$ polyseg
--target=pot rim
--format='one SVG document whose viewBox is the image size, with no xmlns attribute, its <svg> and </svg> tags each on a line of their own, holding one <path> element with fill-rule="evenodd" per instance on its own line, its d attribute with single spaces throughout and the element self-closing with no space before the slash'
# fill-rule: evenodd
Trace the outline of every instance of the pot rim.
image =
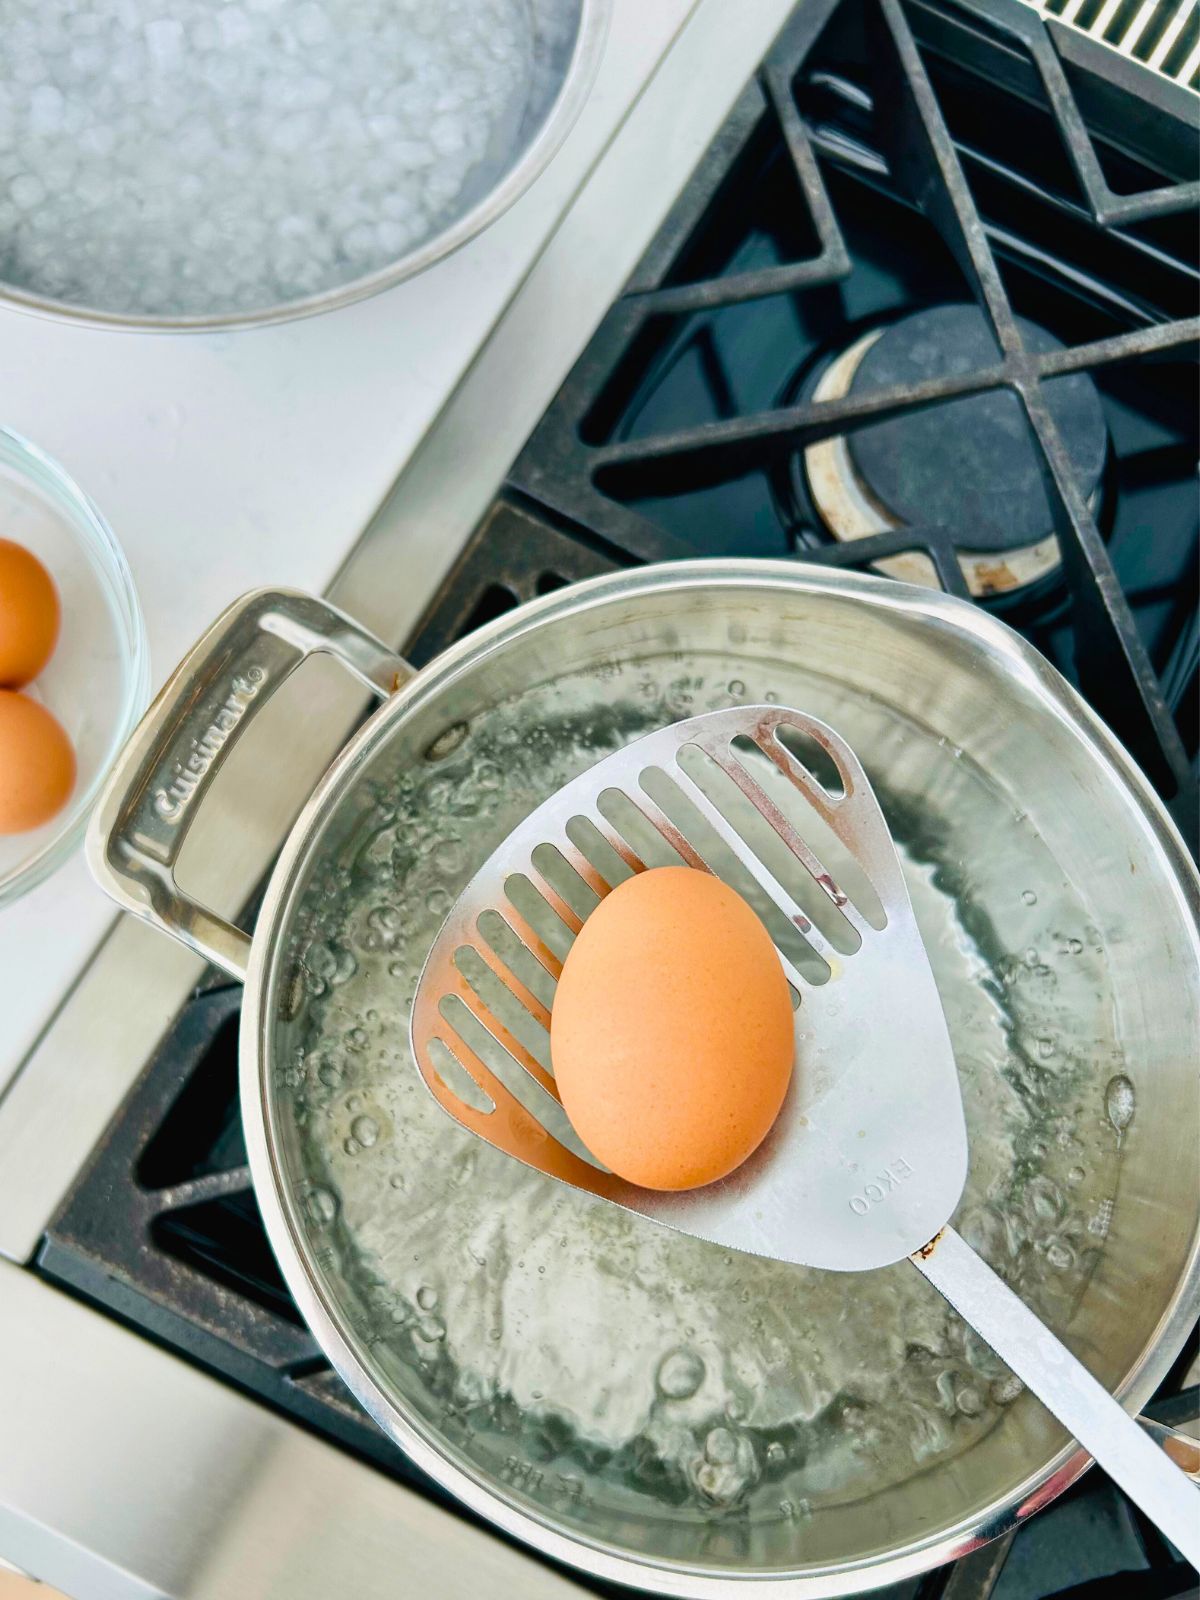
<svg viewBox="0 0 1200 1600">
<path fill-rule="evenodd" d="M 478 1470 L 460 1463 L 432 1430 L 400 1409 L 371 1374 L 369 1354 L 306 1261 L 309 1254 L 298 1207 L 285 1182 L 267 1082 L 267 1034 L 279 964 L 273 959 L 311 841 L 391 722 L 439 695 L 452 681 L 522 635 L 558 617 L 583 614 L 642 591 L 669 594 L 716 587 L 837 595 L 971 634 L 1099 756 L 1138 807 L 1190 912 L 1200 954 L 1200 875 L 1162 803 L 1127 751 L 1053 666 L 1007 625 L 963 599 L 884 578 L 773 559 L 723 558 L 663 563 L 588 579 L 524 604 L 447 648 L 377 709 L 339 752 L 299 813 L 272 870 L 251 944 L 239 1042 L 239 1086 L 245 1138 L 256 1198 L 280 1269 L 305 1321 L 345 1384 L 388 1436 L 434 1480 L 487 1520 L 544 1554 L 597 1577 L 691 1600 L 724 1600 L 747 1583 L 768 1600 L 811 1600 L 848 1595 L 912 1577 L 967 1554 L 1013 1528 L 1065 1490 L 1092 1463 L 1088 1454 L 1069 1443 L 984 1510 L 891 1554 L 794 1573 L 764 1571 L 742 1579 L 727 1568 L 682 1567 L 580 1534 L 566 1534 Z M 1185 1268 L 1139 1358 L 1114 1392 L 1130 1410 L 1141 1406 L 1167 1373 L 1200 1311 L 1200 1224 Z"/>
</svg>

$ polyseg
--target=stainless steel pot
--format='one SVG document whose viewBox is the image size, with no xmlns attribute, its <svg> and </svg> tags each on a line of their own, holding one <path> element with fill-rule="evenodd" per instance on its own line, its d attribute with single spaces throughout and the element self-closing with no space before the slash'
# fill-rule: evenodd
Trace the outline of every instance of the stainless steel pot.
<svg viewBox="0 0 1200 1600">
<path fill-rule="evenodd" d="M 128 746 L 99 805 L 88 842 L 92 870 L 121 905 L 180 939 L 245 983 L 240 1050 L 242 1112 L 257 1196 L 278 1262 L 308 1324 L 349 1388 L 410 1458 L 474 1509 L 531 1545 L 593 1574 L 664 1593 L 714 1598 L 752 1580 L 760 1594 L 830 1597 L 893 1581 L 950 1560 L 1014 1524 L 1065 1488 L 1087 1465 L 1039 1405 L 1023 1396 L 965 1448 L 874 1490 L 868 1499 L 833 1495 L 806 1521 L 777 1490 L 734 1515 L 707 1516 L 584 1476 L 578 1486 L 543 1468 L 528 1441 L 476 1433 L 422 1372 L 407 1364 L 335 1234 L 334 1206 L 306 1163 L 304 1122 L 291 1065 L 305 1006 L 305 920 L 372 845 L 366 822 L 389 789 L 452 751 L 498 706 L 511 718 L 536 686 L 584 721 L 603 719 L 663 668 L 684 711 L 704 661 L 734 696 L 759 672 L 843 728 L 862 754 L 885 803 L 942 831 L 986 793 L 983 833 L 956 840 L 946 872 L 970 878 L 972 854 L 994 887 L 983 937 L 1019 942 L 1040 889 L 1078 885 L 1102 983 L 1086 985 L 1086 1027 L 1068 1006 L 1047 952 L 1016 952 L 1059 1005 L 1064 1036 L 1106 1040 L 1103 1061 L 1079 1064 L 1084 1124 L 1103 1120 L 1120 1187 L 1093 1227 L 1106 1241 L 1076 1305 L 1060 1307 L 1059 1331 L 1104 1382 L 1136 1408 L 1163 1377 L 1200 1309 L 1200 1166 L 1196 1037 L 1200 967 L 1196 872 L 1159 802 L 1134 764 L 1074 692 L 1022 639 L 975 607 L 920 588 L 785 563 L 717 560 L 648 568 L 563 590 L 495 621 L 417 673 L 354 623 L 317 599 L 259 592 L 232 606 L 177 670 Z M 206 789 L 232 746 L 283 678 L 310 653 L 329 652 L 384 702 L 350 740 L 300 813 L 271 875 L 253 939 L 189 898 L 174 882 L 174 863 Z M 474 827 L 456 869 L 465 878 L 493 843 Z M 450 1197 L 438 1171 L 422 1171 L 433 1208 Z M 988 1129 L 975 1124 L 973 1158 L 987 1172 Z"/>
<path fill-rule="evenodd" d="M 137 331 L 205 331 L 264 326 L 321 313 L 364 299 L 408 279 L 455 251 L 494 222 L 529 188 L 557 151 L 577 119 L 598 72 L 611 14 L 611 0 L 530 0 L 532 82 L 529 99 L 503 158 L 493 156 L 487 173 L 476 172 L 462 198 L 462 210 L 435 233 L 392 262 L 358 278 L 300 299 L 240 312 L 176 315 L 122 313 L 66 302 L 0 282 L 0 302 L 22 310 L 91 326 L 125 328 Z"/>
</svg>

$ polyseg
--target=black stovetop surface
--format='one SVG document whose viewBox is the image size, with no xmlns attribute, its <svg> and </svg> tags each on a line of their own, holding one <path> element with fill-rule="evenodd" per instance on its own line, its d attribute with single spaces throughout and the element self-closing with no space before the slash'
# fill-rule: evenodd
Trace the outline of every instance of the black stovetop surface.
<svg viewBox="0 0 1200 1600">
<path fill-rule="evenodd" d="M 738 102 L 622 295 L 605 317 L 405 651 L 418 666 L 472 628 L 539 593 L 619 565 L 698 554 L 769 555 L 897 571 L 975 599 L 1018 627 L 1071 679 L 1132 750 L 1192 838 L 1198 705 L 1197 323 L 1196 100 L 1010 0 L 805 0 Z M 240 992 L 213 974 L 185 1007 L 52 1224 L 37 1269 L 423 1492 L 445 1498 L 380 1435 L 342 1387 L 302 1323 L 275 1266 L 252 1194 L 237 1105 L 236 1044 Z M 1194 1577 L 1096 1471 L 1007 1543 L 885 1593 L 897 1600 L 1043 1600 L 1052 1595 L 1144 1597 L 1190 1593 Z M 1181 1392 L 1182 1361 L 1155 1404 L 1162 1421 L 1196 1413 L 1197 1390 Z M 911 507 L 933 509 L 914 527 Z"/>
</svg>

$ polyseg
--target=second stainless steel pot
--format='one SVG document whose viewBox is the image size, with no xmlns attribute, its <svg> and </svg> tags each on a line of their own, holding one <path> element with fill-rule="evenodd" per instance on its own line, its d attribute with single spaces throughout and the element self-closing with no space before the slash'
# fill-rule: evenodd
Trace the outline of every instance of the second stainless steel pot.
<svg viewBox="0 0 1200 1600">
<path fill-rule="evenodd" d="M 241 1039 L 242 1109 L 258 1200 L 288 1286 L 336 1370 L 384 1429 L 429 1473 L 485 1516 L 544 1551 L 596 1575 L 673 1595 L 720 1596 L 750 1581 L 760 1594 L 843 1595 L 931 1567 L 992 1536 L 1060 1491 L 1086 1464 L 1028 1397 L 977 1424 L 978 1400 L 950 1406 L 959 1442 L 856 1494 L 853 1475 L 804 1507 L 788 1486 L 804 1477 L 803 1455 L 773 1457 L 753 1418 L 700 1435 L 716 1470 L 731 1449 L 745 1465 L 741 1489 L 722 1498 L 722 1472 L 701 1466 L 689 1490 L 601 1467 L 601 1452 L 507 1422 L 513 1409 L 474 1410 L 441 1356 L 416 1359 L 408 1311 L 383 1315 L 381 1240 L 389 1206 L 351 1125 L 315 1172 L 311 1141 L 339 1110 L 306 1073 L 319 1060 L 304 1031 L 342 976 L 343 951 L 316 945 L 314 929 L 332 900 L 380 877 L 372 853 L 386 845 L 388 873 L 423 870 L 395 834 L 394 796 L 470 745 L 484 724 L 523 730 L 521 707 L 541 696 L 530 746 L 570 727 L 599 750 L 624 736 L 622 717 L 649 694 L 681 716 L 698 695 L 745 693 L 748 680 L 770 684 L 842 728 L 863 755 L 893 823 L 959 906 L 975 949 L 993 949 L 998 985 L 1033 984 L 1045 1035 L 1015 1051 L 1012 1082 L 983 1084 L 975 1113 L 972 1227 L 999 1226 L 1000 1144 L 1019 1128 L 1020 1097 L 1059 1074 L 1063 1111 L 1031 1158 L 1069 1162 L 1071 1140 L 1088 1142 L 1120 1187 L 1067 1242 L 1070 1206 L 1060 1186 L 1026 1177 L 1031 1269 L 1072 1255 L 1071 1294 L 1057 1304 L 1059 1331 L 1105 1383 L 1138 1405 L 1166 1370 L 1197 1313 L 1198 1194 L 1196 1024 L 1200 968 L 1193 867 L 1144 778 L 1067 685 L 1020 639 L 973 607 L 919 589 L 780 563 L 715 562 L 646 569 L 557 593 L 474 634 L 419 674 L 322 602 L 285 594 L 252 595 L 220 620 L 172 679 L 129 747 L 99 809 L 89 842 L 93 869 L 119 901 L 246 980 Z M 332 653 L 386 701 L 348 744 L 299 816 L 272 874 L 253 940 L 182 894 L 172 876 L 182 839 L 222 759 L 283 676 L 314 650 Z M 490 848 L 484 809 L 459 835 L 445 877 L 465 876 Z M 434 1216 L 459 1204 L 451 1177 L 427 1161 L 421 1175 Z M 433 848 L 462 797 L 444 781 L 423 839 Z M 381 1115 L 366 1138 L 372 1152 L 404 1132 Z M 1079 913 L 1068 928 L 1048 909 L 1067 886 Z M 367 934 L 350 988 L 383 956 Z M 414 1072 L 380 1036 L 396 1087 Z"/>
</svg>

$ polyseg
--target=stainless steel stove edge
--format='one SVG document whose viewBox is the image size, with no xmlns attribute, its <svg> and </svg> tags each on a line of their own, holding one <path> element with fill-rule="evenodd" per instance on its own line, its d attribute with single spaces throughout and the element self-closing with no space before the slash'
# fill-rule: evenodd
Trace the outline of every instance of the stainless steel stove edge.
<svg viewBox="0 0 1200 1600">
<path fill-rule="evenodd" d="M 0 1546 L 8 1561 L 68 1593 L 103 1600 L 187 1596 L 189 1600 L 242 1600 L 248 1596 L 285 1595 L 291 1600 L 326 1600 L 331 1594 L 378 1600 L 404 1592 L 451 1600 L 510 1594 L 537 1600 L 570 1600 L 584 1593 L 575 1583 L 317 1439 L 10 1264 L 0 1262 Z"/>
</svg>

